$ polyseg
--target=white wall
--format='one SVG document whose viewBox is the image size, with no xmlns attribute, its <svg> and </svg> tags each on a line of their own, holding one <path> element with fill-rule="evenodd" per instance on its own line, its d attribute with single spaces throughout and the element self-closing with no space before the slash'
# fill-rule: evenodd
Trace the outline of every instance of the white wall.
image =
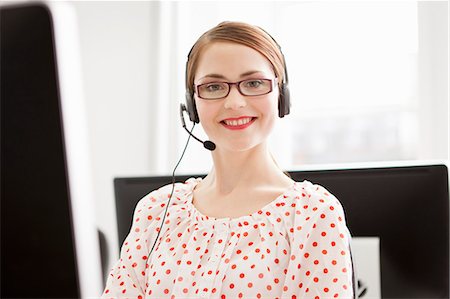
<svg viewBox="0 0 450 299">
<path fill-rule="evenodd" d="M 449 53 L 448 44 L 448 1 L 435 2 L 431 5 L 427 2 L 423 1 L 419 3 L 418 15 L 419 21 L 419 82 L 418 86 L 419 90 L 419 107 L 421 118 L 419 122 L 419 133 L 421 144 L 425 145 L 419 147 L 419 154 L 423 159 L 442 158 L 449 159 L 449 127 L 448 74 L 449 70 L 448 57 Z M 444 147 L 442 143 L 448 144 Z"/>
<path fill-rule="evenodd" d="M 152 168 L 152 137 L 155 127 L 151 122 L 153 115 L 152 105 L 157 100 L 152 96 L 153 82 L 152 70 L 157 66 L 152 58 L 155 50 L 154 38 L 158 20 L 158 2 L 72 2 L 78 16 L 85 98 L 87 103 L 91 153 L 93 163 L 94 187 L 96 198 L 96 219 L 99 228 L 106 236 L 110 251 L 109 256 L 109 264 L 118 257 L 117 232 L 114 198 L 113 178 L 120 176 L 148 175 Z"/>
</svg>

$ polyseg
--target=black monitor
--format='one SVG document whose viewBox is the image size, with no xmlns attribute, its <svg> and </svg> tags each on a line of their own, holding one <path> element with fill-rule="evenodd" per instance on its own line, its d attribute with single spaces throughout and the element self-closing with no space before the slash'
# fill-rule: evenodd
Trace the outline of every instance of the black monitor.
<svg viewBox="0 0 450 299">
<path fill-rule="evenodd" d="M 80 64 L 77 54 L 76 18 L 70 7 L 63 3 L 54 3 L 25 2 L 17 4 L 10 2 L 0 5 L 1 47 L 1 292 L 0 298 L 83 298 L 100 296 L 103 283 L 102 278 L 98 236 L 94 222 L 87 142 L 86 125 L 79 82 Z"/>
<path fill-rule="evenodd" d="M 375 286 L 365 280 L 366 275 L 370 276 L 374 270 L 358 269 L 358 262 L 355 267 L 359 276 L 359 292 L 364 295 L 377 293 L 382 298 L 449 298 L 449 188 L 448 169 L 445 164 L 430 165 L 398 166 L 343 169 L 288 171 L 295 181 L 307 180 L 323 186 L 333 193 L 341 202 L 344 208 L 349 229 L 358 245 L 369 239 L 379 240 L 379 263 L 377 267 L 381 270 L 379 292 L 374 291 Z M 117 178 L 114 181 L 120 247 L 131 227 L 133 211 L 138 201 L 151 191 L 171 182 L 171 176 L 151 177 Z M 203 177 L 203 175 L 190 175 L 176 176 L 176 181 L 183 181 L 190 177 Z M 353 251 L 364 251 L 365 247 L 353 246 Z M 361 261 L 362 266 L 372 261 Z M 365 252 L 354 252 L 362 256 Z"/>
</svg>

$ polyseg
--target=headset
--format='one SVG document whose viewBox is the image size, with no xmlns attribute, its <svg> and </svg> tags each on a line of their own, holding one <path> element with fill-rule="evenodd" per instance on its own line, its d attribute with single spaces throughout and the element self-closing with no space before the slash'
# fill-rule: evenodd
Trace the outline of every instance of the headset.
<svg viewBox="0 0 450 299">
<path fill-rule="evenodd" d="M 215 150 L 216 146 L 214 142 L 208 140 L 204 141 L 201 140 L 191 133 L 196 125 L 194 124 L 198 124 L 200 121 L 197 110 L 194 97 L 194 91 L 192 91 L 188 85 L 188 66 L 190 57 L 193 50 L 195 46 L 195 44 L 190 50 L 187 56 L 187 60 L 185 70 L 186 85 L 185 88 L 185 104 L 180 104 L 180 116 L 183 128 L 185 129 L 188 134 L 201 143 L 202 143 L 205 148 L 211 151 Z M 282 118 L 290 113 L 291 102 L 290 101 L 290 94 L 288 84 L 288 80 L 287 67 L 284 55 L 282 51 L 280 46 L 272 36 L 262 28 L 257 27 L 262 31 L 275 43 L 279 50 L 281 54 L 283 63 L 284 72 L 284 76 L 283 81 L 279 87 L 278 110 L 278 114 L 280 118 Z M 183 112 L 187 112 L 191 121 L 194 126 L 190 132 L 186 127 L 184 116 Z"/>
</svg>

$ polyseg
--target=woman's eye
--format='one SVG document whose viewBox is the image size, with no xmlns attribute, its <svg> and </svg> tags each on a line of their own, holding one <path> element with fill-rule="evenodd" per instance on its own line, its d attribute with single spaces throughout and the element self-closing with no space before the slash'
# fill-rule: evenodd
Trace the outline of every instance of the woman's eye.
<svg viewBox="0 0 450 299">
<path fill-rule="evenodd" d="M 245 87 L 248 88 L 257 88 L 261 86 L 264 82 L 261 80 L 247 80 L 249 81 L 245 81 Z"/>
<path fill-rule="evenodd" d="M 213 83 L 209 84 L 208 83 L 205 87 L 208 92 L 212 92 L 222 90 L 223 88 L 223 84 Z"/>
</svg>

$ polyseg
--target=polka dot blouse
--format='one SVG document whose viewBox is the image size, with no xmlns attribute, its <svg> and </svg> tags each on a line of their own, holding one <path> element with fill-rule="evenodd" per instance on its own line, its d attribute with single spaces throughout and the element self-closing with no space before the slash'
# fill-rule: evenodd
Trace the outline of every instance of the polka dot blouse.
<svg viewBox="0 0 450 299">
<path fill-rule="evenodd" d="M 147 258 L 161 225 L 172 187 L 168 185 L 154 191 L 142 198 L 135 209 L 131 231 L 123 243 L 119 261 L 112 267 L 102 298 L 312 298 L 352 298 L 352 268 L 349 247 L 350 237 L 345 221 L 343 209 L 338 200 L 324 188 L 307 181 L 293 183 L 284 193 L 262 208 L 252 214 L 236 218 L 215 218 L 204 215 L 192 204 L 193 190 L 202 178 L 191 178 L 183 183 L 177 183 L 161 232 L 152 254 Z"/>
</svg>

